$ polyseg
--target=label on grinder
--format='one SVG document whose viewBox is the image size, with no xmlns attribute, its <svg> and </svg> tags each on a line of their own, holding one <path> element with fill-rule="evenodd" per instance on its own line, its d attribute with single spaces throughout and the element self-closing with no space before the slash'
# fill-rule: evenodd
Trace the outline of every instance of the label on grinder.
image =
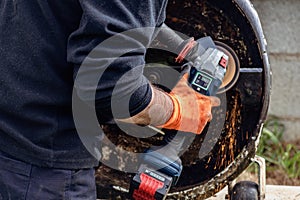
<svg viewBox="0 0 300 200">
<path fill-rule="evenodd" d="M 195 90 L 196 89 L 198 91 L 202 90 L 200 89 L 208 90 L 209 87 L 213 79 L 208 75 L 202 72 L 197 72 L 197 74 L 195 76 L 194 80 L 192 81 L 192 85 L 196 86 Z"/>
</svg>

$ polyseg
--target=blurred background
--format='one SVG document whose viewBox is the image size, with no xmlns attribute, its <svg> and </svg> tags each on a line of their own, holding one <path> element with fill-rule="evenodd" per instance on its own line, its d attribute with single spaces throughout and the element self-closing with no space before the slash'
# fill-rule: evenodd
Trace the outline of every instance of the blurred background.
<svg viewBox="0 0 300 200">
<path fill-rule="evenodd" d="M 267 41 L 271 68 L 273 72 L 271 98 L 269 113 L 269 117 L 276 117 L 285 127 L 283 138 L 284 140 L 289 141 L 300 140 L 300 85 L 299 87 L 300 78 L 300 0 L 253 0 L 252 2 L 259 15 Z"/>
<path fill-rule="evenodd" d="M 300 186 L 300 93 L 300 39 L 299 35 L 300 31 L 300 0 L 251 0 L 260 18 L 264 32 L 268 45 L 269 58 L 272 71 L 272 81 L 271 100 L 268 115 L 268 119 L 263 130 L 257 154 L 265 158 L 267 166 L 267 184 L 276 185 L 289 185 Z M 250 174 L 246 172 L 246 179 L 249 179 Z"/>
</svg>

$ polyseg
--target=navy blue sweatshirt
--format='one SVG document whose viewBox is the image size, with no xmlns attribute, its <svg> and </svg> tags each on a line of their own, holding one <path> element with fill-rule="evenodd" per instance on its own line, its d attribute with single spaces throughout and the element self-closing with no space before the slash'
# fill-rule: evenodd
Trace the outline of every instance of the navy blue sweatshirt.
<svg viewBox="0 0 300 200">
<path fill-rule="evenodd" d="M 141 111 L 150 103 L 151 93 L 148 82 L 142 74 L 146 47 L 153 37 L 153 31 L 141 31 L 137 33 L 137 37 L 143 38 L 144 42 L 136 41 L 130 37 L 126 39 L 135 47 L 131 50 L 129 44 L 124 45 L 119 37 L 115 43 L 94 49 L 105 40 L 118 33 L 135 28 L 160 26 L 165 18 L 166 0 L 0 0 L 0 140 L 0 150 L 17 159 L 40 166 L 75 169 L 96 166 L 99 162 L 86 149 L 80 140 L 75 127 L 72 111 L 72 94 L 75 79 L 82 63 L 86 63 L 88 70 L 105 72 L 96 88 L 94 99 L 90 95 L 84 95 L 91 93 L 89 85 L 79 81 L 75 86 L 75 95 L 79 96 L 76 105 L 80 105 L 83 110 L 94 109 L 87 104 L 94 100 L 98 118 L 104 122 L 112 120 L 111 107 L 111 99 L 112 91 L 116 94 L 119 103 L 131 96 L 129 113 L 133 115 Z M 123 54 L 107 66 L 100 65 L 104 61 L 119 54 Z M 121 108 L 116 117 L 126 117 Z M 114 85 L 118 82 L 119 87 L 114 92 Z M 82 73 L 83 81 L 87 78 L 84 72 Z M 93 49 L 97 54 L 89 54 Z M 120 79 L 126 73 L 126 78 Z"/>
</svg>

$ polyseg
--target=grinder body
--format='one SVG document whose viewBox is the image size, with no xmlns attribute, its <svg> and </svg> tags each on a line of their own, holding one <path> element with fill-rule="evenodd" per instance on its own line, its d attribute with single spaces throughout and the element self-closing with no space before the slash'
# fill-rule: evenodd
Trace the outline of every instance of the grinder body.
<svg viewBox="0 0 300 200">
<path fill-rule="evenodd" d="M 196 91 L 204 95 L 211 96 L 215 95 L 222 83 L 223 79 L 225 75 L 229 57 L 223 52 L 215 48 L 208 48 L 202 56 L 197 57 L 193 63 L 189 63 L 191 66 L 188 79 L 189 85 L 192 88 Z"/>
</svg>

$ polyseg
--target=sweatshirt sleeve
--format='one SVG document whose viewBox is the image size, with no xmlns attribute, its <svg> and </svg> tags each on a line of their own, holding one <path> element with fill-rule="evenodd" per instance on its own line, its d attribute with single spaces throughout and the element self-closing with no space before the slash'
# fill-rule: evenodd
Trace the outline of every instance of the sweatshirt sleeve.
<svg viewBox="0 0 300 200">
<path fill-rule="evenodd" d="M 163 22 L 165 18 L 165 14 L 166 0 L 154 0 L 133 1 L 127 0 L 79 0 L 82 10 L 82 16 L 78 29 L 71 34 L 68 41 L 68 62 L 72 63 L 74 67 L 74 89 L 82 100 L 93 106 L 95 103 L 96 112 L 101 122 L 109 121 L 114 118 L 125 118 L 136 114 L 143 110 L 150 102 L 152 94 L 150 86 L 147 79 L 143 76 L 144 60 L 147 48 L 151 42 L 156 27 L 160 26 Z"/>
</svg>

